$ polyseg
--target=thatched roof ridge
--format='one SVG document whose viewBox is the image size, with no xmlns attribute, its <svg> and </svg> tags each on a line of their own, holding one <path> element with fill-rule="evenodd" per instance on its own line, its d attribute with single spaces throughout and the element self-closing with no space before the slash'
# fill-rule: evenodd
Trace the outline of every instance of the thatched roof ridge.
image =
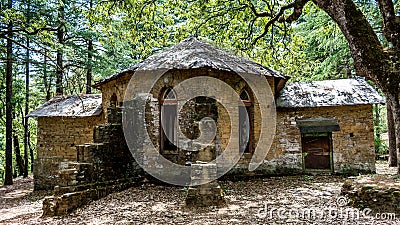
<svg viewBox="0 0 400 225">
<path fill-rule="evenodd" d="M 102 113 L 102 98 L 101 94 L 85 94 L 79 95 L 75 94 L 70 96 L 57 96 L 45 103 L 35 110 L 28 114 L 29 117 L 82 117 L 97 116 Z"/>
<path fill-rule="evenodd" d="M 321 81 L 301 82 L 287 83 L 285 87 L 280 91 L 279 96 L 276 101 L 277 107 L 286 108 L 304 108 L 309 107 L 332 106 L 357 105 L 370 104 L 381 104 L 385 103 L 384 98 L 370 85 L 362 78 L 353 78 L 351 79 L 327 80 Z"/>
<path fill-rule="evenodd" d="M 149 57 L 143 61 L 130 68 L 113 75 L 95 84 L 95 88 L 101 85 L 117 78 L 127 73 L 136 71 L 137 69 L 144 70 L 161 70 L 165 69 L 169 70 L 176 69 L 187 69 L 210 68 L 218 70 L 227 71 L 238 73 L 244 73 L 262 76 L 270 76 L 286 79 L 290 78 L 278 72 L 263 66 L 246 58 L 240 57 L 228 52 L 215 47 L 208 43 L 199 40 L 193 37 L 189 37 L 177 44 Z"/>
</svg>

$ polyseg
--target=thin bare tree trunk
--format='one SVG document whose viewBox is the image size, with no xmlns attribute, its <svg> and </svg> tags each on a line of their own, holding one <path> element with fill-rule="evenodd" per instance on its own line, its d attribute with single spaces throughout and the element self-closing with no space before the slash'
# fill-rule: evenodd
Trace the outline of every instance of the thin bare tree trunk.
<svg viewBox="0 0 400 225">
<path fill-rule="evenodd" d="M 90 94 L 92 93 L 91 89 L 92 81 L 92 67 L 93 49 L 94 51 L 93 44 L 93 38 L 91 34 L 88 41 L 88 56 L 87 67 L 86 82 L 87 80 L 86 87 L 86 94 Z M 93 0 L 89 0 L 89 10 L 91 11 L 93 7 Z M 92 22 L 91 25 L 93 25 Z"/>
<path fill-rule="evenodd" d="M 379 104 L 375 104 L 375 126 L 378 127 L 380 126 L 380 115 Z M 380 129 L 376 132 L 375 136 L 376 135 L 379 140 L 381 137 L 381 131 Z"/>
<path fill-rule="evenodd" d="M 56 69 L 56 94 L 59 95 L 63 95 L 63 69 L 64 71 L 63 64 L 63 51 L 62 47 L 64 44 L 64 26 L 65 28 L 64 16 L 65 12 L 64 9 L 65 0 L 63 0 L 60 4 L 58 11 L 59 23 L 57 31 L 57 40 L 61 47 L 60 46 L 57 50 Z"/>
<path fill-rule="evenodd" d="M 28 177 L 28 169 L 29 163 L 28 150 L 29 146 L 28 145 L 30 137 L 29 136 L 29 117 L 27 116 L 29 112 L 29 101 L 30 95 L 29 91 L 30 80 L 29 82 L 30 77 L 29 70 L 29 50 L 27 50 L 27 56 L 26 61 L 27 59 L 26 66 L 26 75 L 25 73 L 26 78 L 25 85 L 26 85 L 25 90 L 25 108 L 24 127 L 24 159 L 25 163 L 24 168 L 24 177 Z M 28 39 L 27 44 L 29 44 L 29 40 Z"/>
<path fill-rule="evenodd" d="M 87 82 L 86 87 L 86 94 L 91 94 L 92 76 L 92 62 L 93 46 L 93 42 L 91 36 L 88 45 L 88 62 L 86 78 Z"/>
<path fill-rule="evenodd" d="M 25 161 L 24 168 L 24 172 L 23 176 L 28 178 L 28 169 L 29 159 L 28 155 L 29 141 L 29 117 L 27 117 L 27 116 L 29 112 L 29 108 L 30 88 L 29 89 L 30 83 L 30 52 L 29 47 L 30 43 L 29 36 L 27 36 L 26 44 L 27 48 L 26 51 L 25 80 L 25 111 L 24 124 L 23 122 L 24 128 L 24 163 Z M 30 0 L 27 0 L 27 22 L 29 26 L 30 18 Z"/>
<path fill-rule="evenodd" d="M 18 175 L 20 176 L 24 175 L 24 161 L 21 155 L 19 144 L 19 141 L 17 136 L 15 135 L 13 136 L 14 144 L 14 148 L 16 159 L 18 171 Z"/>
<path fill-rule="evenodd" d="M 46 93 L 46 101 L 49 101 L 51 97 L 51 78 L 48 78 L 47 69 L 47 50 L 45 47 L 44 51 L 43 66 L 44 64 L 43 71 L 43 81 Z"/>
<path fill-rule="evenodd" d="M 397 159 L 399 159 L 400 157 L 400 106 L 399 102 L 398 91 L 396 92 L 388 93 L 387 95 L 388 99 L 387 100 L 391 106 L 393 117 L 394 126 L 395 130 L 396 142 L 396 147 Z M 400 173 L 400 160 L 397 160 L 398 172 L 399 175 Z"/>
<path fill-rule="evenodd" d="M 389 103 L 389 102 L 386 103 L 387 111 L 387 115 L 388 129 L 389 149 L 389 162 L 388 162 L 390 167 L 396 167 L 397 165 L 397 161 L 396 142 L 396 138 L 394 124 L 393 118 L 392 109 Z"/>
<path fill-rule="evenodd" d="M 12 75 L 13 61 L 12 42 L 11 40 L 13 36 L 12 27 L 14 26 L 10 20 L 7 27 L 7 51 L 6 74 L 6 155 L 5 176 L 4 185 L 13 185 L 12 166 L 12 140 L 13 128 L 12 123 L 13 117 L 12 113 L 13 109 L 12 104 L 12 79 L 13 73 Z M 12 0 L 8 0 L 8 9 L 12 9 Z"/>
<path fill-rule="evenodd" d="M 33 149 L 30 144 L 30 138 L 29 139 L 28 144 L 30 154 L 31 166 L 30 165 L 31 172 L 33 172 L 34 166 L 34 156 Z M 30 132 L 28 130 L 28 136 L 29 138 L 30 136 Z"/>
</svg>

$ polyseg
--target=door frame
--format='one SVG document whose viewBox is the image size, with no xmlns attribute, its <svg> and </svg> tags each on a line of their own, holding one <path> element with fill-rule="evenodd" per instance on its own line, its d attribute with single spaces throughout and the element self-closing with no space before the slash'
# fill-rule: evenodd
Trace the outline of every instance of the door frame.
<svg viewBox="0 0 400 225">
<path fill-rule="evenodd" d="M 302 168 L 304 172 L 312 172 L 327 173 L 331 173 L 334 171 L 333 154 L 333 145 L 332 132 L 320 132 L 316 133 L 302 133 L 301 136 L 301 144 L 302 152 L 301 150 L 302 158 Z M 307 152 L 304 152 L 303 149 L 303 137 L 328 137 L 329 141 L 329 153 L 330 161 L 329 159 L 330 165 L 330 169 L 309 169 L 305 168 L 305 157 L 307 156 Z"/>
</svg>

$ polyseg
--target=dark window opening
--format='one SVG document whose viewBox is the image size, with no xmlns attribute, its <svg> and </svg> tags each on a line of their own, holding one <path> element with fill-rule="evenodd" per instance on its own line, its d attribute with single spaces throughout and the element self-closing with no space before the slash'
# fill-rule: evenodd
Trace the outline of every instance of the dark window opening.
<svg viewBox="0 0 400 225">
<path fill-rule="evenodd" d="M 249 153 L 251 152 L 250 143 L 251 145 L 250 135 L 252 131 L 250 116 L 250 107 L 248 106 L 239 106 L 239 143 L 240 151 L 245 153 Z"/>
<path fill-rule="evenodd" d="M 240 98 L 243 102 L 243 100 L 246 101 L 250 101 L 250 99 L 248 93 L 244 90 L 243 90 L 240 95 Z"/>
<path fill-rule="evenodd" d="M 252 153 L 253 149 L 252 143 L 253 139 L 253 120 L 252 103 L 248 94 L 245 90 L 243 90 L 240 95 L 243 105 L 239 106 L 239 149 L 241 153 Z"/>
<path fill-rule="evenodd" d="M 167 100 L 176 100 L 176 97 L 173 91 L 172 92 L 172 88 L 171 90 L 170 88 L 165 91 L 164 99 Z"/>
<path fill-rule="evenodd" d="M 164 93 L 163 97 L 161 101 L 161 113 L 160 117 L 161 133 L 161 139 L 160 137 L 161 142 L 160 144 L 161 150 L 177 150 L 177 104 L 176 97 L 172 89 L 167 89 Z"/>
</svg>

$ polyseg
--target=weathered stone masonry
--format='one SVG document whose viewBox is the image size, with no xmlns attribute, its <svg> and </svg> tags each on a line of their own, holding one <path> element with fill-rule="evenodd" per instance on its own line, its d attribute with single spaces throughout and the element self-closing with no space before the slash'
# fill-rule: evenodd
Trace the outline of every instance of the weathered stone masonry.
<svg viewBox="0 0 400 225">
<path fill-rule="evenodd" d="M 82 145 L 77 145 L 75 152 L 77 156 L 76 161 L 63 162 L 60 165 L 58 182 L 54 189 L 54 195 L 46 198 L 43 203 L 43 215 L 61 215 L 69 212 L 93 200 L 98 199 L 116 191 L 120 191 L 138 184 L 142 178 L 142 170 L 137 164 L 127 146 L 123 134 L 121 122 L 121 108 L 114 108 L 108 109 L 108 122 L 94 128 L 94 143 Z"/>
<path fill-rule="evenodd" d="M 336 118 L 340 127 L 340 131 L 332 132 L 333 150 L 333 162 L 334 172 L 341 173 L 354 173 L 355 171 L 366 173 L 375 172 L 374 151 L 373 140 L 372 105 L 358 105 L 356 106 L 324 107 L 297 109 L 278 109 L 276 137 L 265 164 L 263 168 L 273 168 L 291 171 L 293 169 L 302 172 L 301 145 L 301 134 L 296 120 L 300 119 L 321 117 L 326 118 Z"/>
<path fill-rule="evenodd" d="M 76 145 L 93 142 L 93 127 L 105 121 L 102 115 L 98 116 L 94 116 L 77 118 L 65 117 L 38 117 L 37 153 L 37 157 L 34 163 L 35 190 L 46 189 L 51 189 L 59 183 L 58 172 L 60 163 L 64 161 L 77 161 Z"/>
<path fill-rule="evenodd" d="M 137 116 L 145 119 L 146 130 L 135 130 L 134 136 L 138 141 L 147 131 L 151 140 L 140 141 L 134 149 L 142 163 L 152 163 L 151 155 L 144 155 L 145 150 L 154 147 L 169 160 L 182 165 L 188 161 L 198 165 L 213 159 L 225 150 L 229 141 L 236 143 L 239 151 L 239 137 L 232 138 L 232 132 L 250 133 L 250 141 L 251 145 L 235 167 L 226 176 L 280 175 L 295 174 L 307 172 L 322 172 L 351 174 L 360 172 L 365 173 L 375 172 L 374 155 L 372 113 L 372 104 L 384 103 L 383 99 L 365 80 L 355 79 L 346 79 L 326 81 L 286 83 L 289 77 L 246 59 L 238 57 L 193 38 L 188 38 L 177 45 L 156 54 L 136 65 L 101 81 L 94 86 L 102 91 L 102 95 L 89 95 L 57 96 L 30 114 L 38 119 L 38 158 L 35 163 L 35 189 L 50 189 L 56 186 L 54 196 L 47 198 L 44 204 L 45 215 L 57 215 L 67 212 L 87 202 L 135 184 L 140 180 L 143 174 L 127 148 L 121 126 L 121 111 L 124 101 L 144 100 L 148 103 L 144 115 L 140 110 Z M 185 150 L 175 148 L 171 143 L 162 142 L 161 116 L 165 115 L 161 110 L 166 90 L 174 88 L 182 81 L 199 76 L 214 77 L 227 84 L 240 96 L 245 90 L 248 96 L 245 109 L 250 115 L 251 126 L 243 127 L 232 127 L 231 121 L 240 121 L 239 111 L 244 109 L 234 106 L 239 112 L 229 119 L 227 111 L 221 104 L 211 98 L 199 97 L 188 101 L 171 121 L 180 127 L 184 136 L 176 134 L 178 143 L 197 149 L 204 146 L 191 140 L 199 135 L 200 120 L 204 117 L 210 117 L 216 122 L 217 130 L 216 136 L 211 145 L 200 151 L 192 151 L 190 158 Z M 262 121 L 259 102 L 253 96 L 261 90 L 252 90 L 240 75 L 242 73 L 266 79 L 274 95 L 277 107 L 276 122 L 276 132 L 271 149 L 262 164 L 257 170 L 250 172 L 248 167 L 253 151 L 259 143 Z M 135 77 L 132 84 L 139 86 L 152 82 L 145 74 L 164 71 L 160 79 L 152 87 L 150 93 L 127 93 L 134 99 L 124 99 L 129 82 L 138 69 L 143 76 Z M 306 167 L 304 162 L 306 157 L 313 162 L 329 157 L 328 167 Z M 315 130 L 304 131 L 304 122 L 307 118 L 310 121 L 323 121 L 333 123 L 328 126 L 320 123 Z M 217 100 L 226 97 L 222 90 L 218 90 Z M 314 154 L 312 144 L 318 144 L 320 148 Z M 183 103 L 178 95 L 174 103 Z M 160 144 L 173 146 L 167 150 Z"/>
</svg>

